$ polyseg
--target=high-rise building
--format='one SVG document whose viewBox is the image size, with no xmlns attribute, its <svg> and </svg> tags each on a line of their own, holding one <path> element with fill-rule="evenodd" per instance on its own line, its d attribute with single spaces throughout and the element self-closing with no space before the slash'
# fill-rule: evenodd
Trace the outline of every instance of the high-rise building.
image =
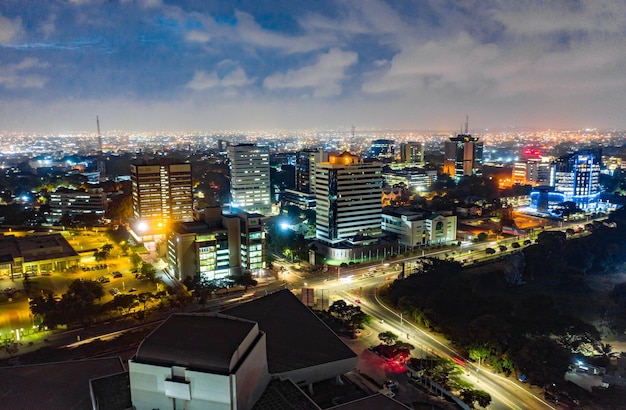
<svg viewBox="0 0 626 410">
<path fill-rule="evenodd" d="M 296 153 L 296 190 L 300 192 L 309 193 L 314 193 L 315 187 L 315 171 L 317 163 L 328 161 L 328 153 L 325 153 L 322 149 L 316 150 L 303 150 Z"/>
<path fill-rule="evenodd" d="M 231 208 L 237 208 L 247 212 L 257 212 L 264 215 L 269 215 L 271 211 L 270 186 L 270 172 L 269 149 L 267 146 L 257 146 L 253 144 L 240 144 L 238 145 L 228 146 L 228 156 L 230 161 L 231 179 L 230 183 L 231 203 Z"/>
<path fill-rule="evenodd" d="M 316 164 L 327 161 L 329 154 L 320 149 L 314 150 L 310 149 L 300 151 L 296 153 L 295 182 L 296 186 L 295 189 L 286 189 L 283 198 L 283 204 L 296 206 L 304 210 L 308 210 L 315 209 L 315 180 Z"/>
<path fill-rule="evenodd" d="M 563 202 L 573 202 L 582 209 L 589 209 L 597 200 L 601 191 L 599 181 L 600 172 L 601 154 L 600 149 L 580 151 L 557 159 L 552 168 L 551 183 L 555 191 L 562 194 Z"/>
<path fill-rule="evenodd" d="M 381 218 L 382 164 L 378 162 L 364 162 L 360 157 L 345 152 L 337 156 L 331 155 L 328 162 L 321 162 L 316 165 L 316 179 L 315 184 L 316 202 L 316 235 L 317 239 L 331 245 L 359 236 L 375 236 L 381 234 Z"/>
<path fill-rule="evenodd" d="M 400 144 L 400 152 L 401 162 L 408 164 L 411 166 L 419 166 L 423 165 L 424 161 L 424 146 L 419 142 L 408 142 Z"/>
<path fill-rule="evenodd" d="M 193 221 L 193 197 L 192 188 L 191 165 L 187 163 L 178 163 L 176 164 L 151 164 L 131 165 L 131 173 L 134 220 L 131 224 L 131 231 L 135 233 L 136 239 L 141 242 L 149 239 L 144 237 L 159 234 L 166 234 L 168 223 Z"/>
<path fill-rule="evenodd" d="M 478 137 L 472 137 L 469 133 L 460 134 L 455 137 L 450 137 L 450 141 L 445 143 L 444 173 L 449 175 L 457 180 L 463 176 L 479 174 L 481 169 L 483 156 L 483 143 L 478 141 Z"/>
</svg>

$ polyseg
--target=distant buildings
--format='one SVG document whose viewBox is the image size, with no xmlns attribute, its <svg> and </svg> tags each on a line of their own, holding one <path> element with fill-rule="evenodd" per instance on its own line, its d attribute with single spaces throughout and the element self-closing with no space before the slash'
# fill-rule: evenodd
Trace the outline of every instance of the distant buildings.
<svg viewBox="0 0 626 410">
<path fill-rule="evenodd" d="M 483 159 L 483 142 L 478 142 L 478 138 L 472 136 L 466 132 L 455 137 L 450 137 L 450 141 L 445 143 L 444 173 L 457 180 L 464 176 L 475 175 L 480 173 Z"/>
<path fill-rule="evenodd" d="M 400 148 L 400 161 L 408 166 L 423 166 L 425 161 L 424 158 L 424 145 L 419 142 L 410 141 L 412 142 L 401 143 Z"/>
<path fill-rule="evenodd" d="M 163 164 L 149 164 L 131 165 L 131 172 L 133 207 L 134 219 L 131 223 L 131 233 L 138 242 L 150 241 L 159 238 L 164 238 L 169 223 L 193 221 L 193 200 L 191 170 L 191 165 L 187 163 Z"/>
<path fill-rule="evenodd" d="M 183 280 L 187 277 L 199 277 L 206 280 L 222 279 L 234 275 L 239 275 L 245 272 L 256 274 L 264 267 L 264 249 L 265 237 L 263 229 L 262 214 L 251 214 L 240 211 L 234 214 L 222 214 L 219 207 L 204 209 L 204 221 L 188 222 L 175 224 L 167 240 L 167 256 L 170 271 L 178 280 Z"/>
<path fill-rule="evenodd" d="M 236 208 L 248 212 L 256 212 L 265 215 L 271 214 L 270 172 L 269 149 L 267 146 L 257 146 L 253 144 L 240 144 L 238 145 L 232 145 L 227 147 L 228 157 L 230 161 L 231 181 L 230 179 L 231 208 Z"/>
<path fill-rule="evenodd" d="M 395 156 L 395 141 L 387 139 L 379 139 L 372 141 L 371 146 L 369 153 L 369 158 L 380 159 L 378 160 L 393 159 Z"/>
<path fill-rule="evenodd" d="M 382 231 L 397 235 L 399 244 L 413 247 L 418 246 L 440 244 L 448 244 L 456 242 L 457 229 L 457 217 L 453 215 L 447 215 L 440 213 L 435 213 L 424 211 L 416 211 L 405 208 L 392 208 L 388 207 L 383 209 L 382 214 Z"/>
</svg>

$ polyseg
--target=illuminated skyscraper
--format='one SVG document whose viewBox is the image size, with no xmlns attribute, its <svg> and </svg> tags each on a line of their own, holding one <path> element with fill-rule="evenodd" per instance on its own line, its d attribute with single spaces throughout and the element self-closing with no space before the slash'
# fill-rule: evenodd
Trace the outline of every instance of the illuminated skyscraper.
<svg viewBox="0 0 626 410">
<path fill-rule="evenodd" d="M 449 175 L 453 178 L 458 179 L 464 176 L 479 174 L 481 170 L 483 155 L 483 143 L 478 141 L 478 137 L 473 137 L 466 132 L 450 138 L 450 141 L 445 143 L 444 173 Z"/>
<path fill-rule="evenodd" d="M 377 162 L 366 163 L 356 155 L 345 152 L 338 156 L 331 155 L 328 162 L 321 162 L 316 165 L 316 235 L 317 239 L 332 245 L 358 236 L 375 237 L 381 233 L 381 221 L 382 205 L 381 201 L 382 183 L 381 163 Z"/>
<path fill-rule="evenodd" d="M 187 163 L 169 164 L 131 165 L 131 173 L 134 221 L 133 231 L 139 236 L 145 236 L 144 233 L 157 234 L 163 234 L 169 223 L 193 221 L 193 203 L 191 165 Z"/>
<path fill-rule="evenodd" d="M 257 146 L 253 144 L 241 144 L 228 147 L 228 156 L 230 161 L 231 179 L 230 183 L 231 203 L 231 207 L 240 209 L 249 212 L 256 212 L 267 216 L 271 213 L 269 148 L 266 146 Z"/>
<path fill-rule="evenodd" d="M 551 184 L 554 188 L 555 192 L 561 193 L 563 202 L 573 202 L 582 209 L 588 209 L 596 202 L 601 191 L 599 181 L 600 171 L 601 153 L 598 149 L 580 151 L 573 154 L 561 157 L 557 159 L 553 167 L 551 177 Z"/>
</svg>

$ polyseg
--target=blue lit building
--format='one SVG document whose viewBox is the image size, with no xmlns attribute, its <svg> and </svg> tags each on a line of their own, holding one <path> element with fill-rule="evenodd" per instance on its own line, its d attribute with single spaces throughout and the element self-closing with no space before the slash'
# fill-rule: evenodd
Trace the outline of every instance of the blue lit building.
<svg viewBox="0 0 626 410">
<path fill-rule="evenodd" d="M 565 202 L 572 202 L 579 208 L 583 210 L 592 210 L 597 207 L 601 193 L 601 189 L 599 181 L 601 161 L 601 149 L 590 149 L 559 157 L 552 165 L 550 175 L 550 186 L 537 188 L 531 192 L 531 204 L 539 211 L 545 212 L 550 211 Z"/>
</svg>

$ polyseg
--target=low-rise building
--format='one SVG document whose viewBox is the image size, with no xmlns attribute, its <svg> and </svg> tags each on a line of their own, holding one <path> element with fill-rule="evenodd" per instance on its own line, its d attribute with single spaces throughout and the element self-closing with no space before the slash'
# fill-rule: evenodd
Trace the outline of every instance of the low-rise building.
<svg viewBox="0 0 626 410">
<path fill-rule="evenodd" d="M 73 216 L 76 215 L 104 215 L 107 209 L 107 194 L 100 188 L 83 191 L 64 189 L 60 189 L 50 194 L 50 219 L 54 221 L 60 220 L 63 215 Z"/>
<path fill-rule="evenodd" d="M 449 215 L 405 208 L 394 208 L 388 207 L 383 209 L 382 218 L 382 228 L 384 232 L 397 235 L 398 241 L 400 244 L 413 247 L 416 246 L 451 243 L 456 241 L 457 227 L 457 217 L 454 215 Z"/>
<path fill-rule="evenodd" d="M 174 225 L 168 239 L 168 253 L 169 268 L 176 278 L 181 280 L 188 276 L 193 277 L 197 275 L 204 279 L 211 280 L 224 278 L 233 275 L 238 275 L 244 272 L 257 273 L 264 267 L 264 237 L 262 215 L 240 212 L 233 214 L 222 214 L 219 207 L 205 208 L 203 221 L 189 222 L 182 222 Z"/>
<path fill-rule="evenodd" d="M 61 234 L 34 235 L 18 237 L 12 235 L 0 236 L 0 277 L 21 277 L 25 274 L 37 275 L 37 274 L 55 271 L 64 271 L 79 266 L 80 258 L 78 254 Z"/>
</svg>

